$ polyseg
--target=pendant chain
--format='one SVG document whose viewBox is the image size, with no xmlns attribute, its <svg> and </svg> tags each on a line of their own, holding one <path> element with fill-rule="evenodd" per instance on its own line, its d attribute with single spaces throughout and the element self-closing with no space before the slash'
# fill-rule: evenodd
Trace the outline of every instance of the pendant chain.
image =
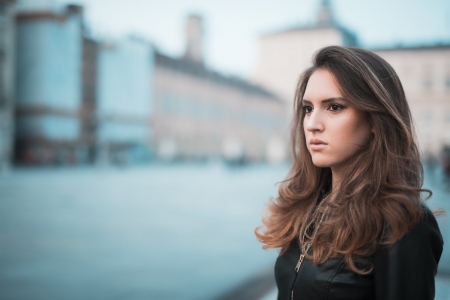
<svg viewBox="0 0 450 300">
<path fill-rule="evenodd" d="M 320 218 L 319 221 L 315 227 L 312 236 L 309 236 L 307 233 L 308 228 L 313 224 L 314 220 L 310 221 L 310 223 L 305 227 L 305 231 L 303 234 L 302 243 L 308 240 L 306 243 L 306 251 L 308 251 L 308 250 L 312 244 L 313 241 L 319 229 L 320 225 L 324 218 L 328 210 L 329 206 L 330 205 L 326 205 L 325 209 Z M 332 193 L 329 194 L 323 198 L 319 205 L 320 206 L 323 202 L 324 204 L 331 194 Z"/>
<path fill-rule="evenodd" d="M 313 236 L 309 237 L 309 241 L 305 246 L 305 251 L 306 253 L 303 252 L 303 246 L 300 247 L 300 255 L 299 259 L 295 268 L 296 274 L 297 274 L 295 278 L 294 283 L 291 290 L 291 300 L 295 299 L 294 298 L 294 290 L 296 283 L 298 274 L 305 258 L 305 256 L 308 251 L 312 245 L 312 241 L 317 233 L 320 226 L 320 224 L 323 220 L 328 210 L 329 206 L 328 204 L 321 216 L 319 221 L 316 226 L 315 225 Z M 311 225 L 312 225 L 313 221 L 311 221 L 305 228 L 305 232 L 303 233 L 302 240 L 302 246 L 303 244 L 306 236 L 308 236 L 306 231 L 308 230 Z M 325 202 L 330 195 L 331 193 L 327 195 L 327 196 L 323 198 L 319 205 L 320 205 Z"/>
</svg>

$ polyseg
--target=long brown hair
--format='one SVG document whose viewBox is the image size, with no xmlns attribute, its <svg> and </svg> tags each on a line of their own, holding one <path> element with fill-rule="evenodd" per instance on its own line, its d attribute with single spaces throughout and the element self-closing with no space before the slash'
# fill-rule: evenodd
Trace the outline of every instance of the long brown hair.
<svg viewBox="0 0 450 300">
<path fill-rule="evenodd" d="M 310 220 L 317 218 L 316 207 L 321 191 L 330 187 L 331 177 L 331 168 L 319 168 L 314 165 L 307 147 L 304 133 L 302 100 L 309 79 L 313 72 L 319 69 L 327 70 L 333 74 L 344 97 L 358 109 L 366 113 L 373 130 L 367 143 L 347 165 L 342 178 L 347 178 L 341 184 L 313 241 L 314 254 L 310 256 L 316 265 L 341 254 L 351 269 L 360 274 L 370 273 L 371 268 L 358 268 L 354 262 L 355 257 L 372 255 L 381 244 L 392 244 L 409 232 L 420 220 L 423 214 L 420 196 L 421 192 L 427 192 L 431 197 L 431 191 L 422 188 L 423 180 L 423 171 L 416 142 L 410 110 L 400 81 L 395 71 L 384 59 L 369 51 L 361 49 L 336 46 L 330 46 L 318 50 L 313 59 L 313 66 L 302 74 L 297 84 L 291 133 L 291 148 L 293 159 L 293 164 L 286 180 L 281 183 L 278 197 L 269 202 L 268 213 L 263 219 L 264 227 L 258 227 L 255 231 L 257 238 L 264 244 L 264 248 L 281 248 L 281 255 L 293 240 L 300 238 L 306 230 Z"/>
</svg>

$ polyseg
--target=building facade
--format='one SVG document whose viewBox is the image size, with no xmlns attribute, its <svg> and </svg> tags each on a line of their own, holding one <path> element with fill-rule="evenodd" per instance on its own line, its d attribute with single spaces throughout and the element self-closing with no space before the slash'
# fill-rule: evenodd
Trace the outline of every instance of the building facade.
<svg viewBox="0 0 450 300">
<path fill-rule="evenodd" d="M 86 160 L 87 152 L 84 146 L 80 142 L 80 125 L 79 110 L 82 99 L 82 7 L 74 5 L 69 5 L 62 11 L 42 10 L 28 11 L 18 11 L 16 18 L 17 31 L 16 36 L 17 57 L 16 63 L 16 158 L 19 163 L 34 164 L 61 163 L 68 164 Z"/>
<path fill-rule="evenodd" d="M 55 164 L 114 163 L 122 164 L 143 162 L 155 156 L 164 160 L 196 160 L 225 159 L 230 162 L 261 161 L 280 162 L 285 159 L 288 121 L 285 117 L 285 103 L 276 96 L 259 86 L 237 78 L 225 76 L 207 68 L 203 61 L 203 32 L 201 16 L 189 16 L 186 26 L 186 52 L 179 58 L 170 57 L 154 50 L 152 45 L 137 38 L 131 38 L 110 42 L 97 40 L 88 36 L 83 23 L 83 10 L 81 6 L 73 5 L 62 6 L 52 0 L 38 2 L 23 1 L 14 19 L 17 29 L 14 42 L 9 43 L 17 48 L 14 66 L 16 73 L 14 79 L 15 105 L 15 159 L 18 164 Z M 6 135 L 2 134 L 2 146 Z"/>
<path fill-rule="evenodd" d="M 100 41 L 88 36 L 84 28 L 82 7 L 74 5 L 60 6 L 51 1 L 37 6 L 32 3 L 23 6 L 16 16 L 17 31 L 16 38 L 17 51 L 15 88 L 16 94 L 16 159 L 19 164 L 89 164 L 101 161 L 107 163 L 127 163 L 145 160 L 151 155 L 150 143 L 151 135 L 150 120 L 154 62 L 152 45 L 132 38 L 110 43 Z"/>
<path fill-rule="evenodd" d="M 150 159 L 152 152 L 150 143 L 152 136 L 152 132 L 150 124 L 150 118 L 152 111 L 152 96 L 154 68 L 154 57 L 152 45 L 134 38 L 130 38 L 112 43 L 101 43 L 98 51 L 97 100 L 96 108 L 97 122 L 97 145 L 98 155 L 97 160 L 101 162 L 126 163 L 140 162 Z"/>
<path fill-rule="evenodd" d="M 156 53 L 156 58 L 153 126 L 154 130 L 154 137 L 153 141 L 159 157 L 165 159 L 173 159 L 177 158 L 194 160 L 217 159 L 223 159 L 233 162 L 269 160 L 274 162 L 283 160 L 285 156 L 284 148 L 287 126 L 284 103 L 272 94 L 258 86 L 250 84 L 242 80 L 223 76 L 189 60 L 171 58 L 160 53 Z"/>
<path fill-rule="evenodd" d="M 154 131 L 153 145 L 159 158 L 168 160 L 177 159 L 199 160 L 222 159 L 234 163 L 243 163 L 247 161 L 267 161 L 275 163 L 283 161 L 286 156 L 285 150 L 287 122 L 285 116 L 285 103 L 276 96 L 259 86 L 235 77 L 227 77 L 205 67 L 203 60 L 203 32 L 201 17 L 193 15 L 187 18 L 186 29 L 186 52 L 181 58 L 173 58 L 157 52 L 155 56 L 154 99 L 155 103 L 152 124 Z"/>
<path fill-rule="evenodd" d="M 15 49 L 14 45 L 15 25 L 14 19 L 15 7 L 15 1 L 7 0 L 0 0 L 0 172 L 6 172 L 10 167 L 13 155 L 14 139 L 14 70 Z"/>
</svg>

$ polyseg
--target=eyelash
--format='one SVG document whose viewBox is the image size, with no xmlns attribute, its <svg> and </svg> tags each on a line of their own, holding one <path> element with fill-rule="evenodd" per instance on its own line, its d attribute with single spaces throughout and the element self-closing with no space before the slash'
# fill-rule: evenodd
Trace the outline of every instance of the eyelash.
<svg viewBox="0 0 450 300">
<path fill-rule="evenodd" d="M 337 108 L 331 111 L 339 111 L 343 109 L 344 107 L 344 106 L 337 104 L 331 104 L 328 109 L 332 107 L 333 106 L 334 106 L 336 107 Z"/>
<path fill-rule="evenodd" d="M 326 109 L 331 111 L 333 112 L 336 112 L 341 110 L 345 108 L 344 106 L 337 104 L 330 104 L 330 106 Z M 303 106 L 302 108 L 305 113 L 309 113 L 312 111 L 308 111 L 308 109 L 312 109 L 312 107 L 307 105 Z M 331 107 L 336 107 L 332 110 L 330 110 Z"/>
<path fill-rule="evenodd" d="M 308 106 L 304 105 L 306 106 L 302 106 L 302 111 L 303 109 L 304 113 L 309 113 L 311 112 L 306 110 L 311 109 L 313 108 L 310 106 Z"/>
</svg>

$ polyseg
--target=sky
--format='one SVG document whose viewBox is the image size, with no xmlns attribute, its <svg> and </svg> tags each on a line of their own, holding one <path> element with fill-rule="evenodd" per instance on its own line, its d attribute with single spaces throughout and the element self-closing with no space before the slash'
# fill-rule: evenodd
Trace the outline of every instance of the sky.
<svg viewBox="0 0 450 300">
<path fill-rule="evenodd" d="M 252 74 L 257 62 L 258 38 L 263 34 L 296 26 L 308 25 L 314 23 L 320 0 L 76 0 L 69 2 L 83 5 L 85 9 L 85 20 L 92 34 L 100 39 L 119 39 L 132 34 L 150 41 L 163 53 L 176 57 L 183 54 L 185 43 L 185 23 L 187 15 L 193 13 L 202 15 L 205 33 L 204 48 L 206 66 L 222 73 L 246 78 Z M 431 44 L 439 42 L 450 43 L 450 0 L 330 0 L 335 18 L 339 23 L 357 34 L 361 45 L 365 47 L 377 47 L 381 46 Z M 53 0 L 62 3 L 69 3 L 64 0 Z M 29 0 L 33 1 L 53 1 L 51 0 Z"/>
</svg>

